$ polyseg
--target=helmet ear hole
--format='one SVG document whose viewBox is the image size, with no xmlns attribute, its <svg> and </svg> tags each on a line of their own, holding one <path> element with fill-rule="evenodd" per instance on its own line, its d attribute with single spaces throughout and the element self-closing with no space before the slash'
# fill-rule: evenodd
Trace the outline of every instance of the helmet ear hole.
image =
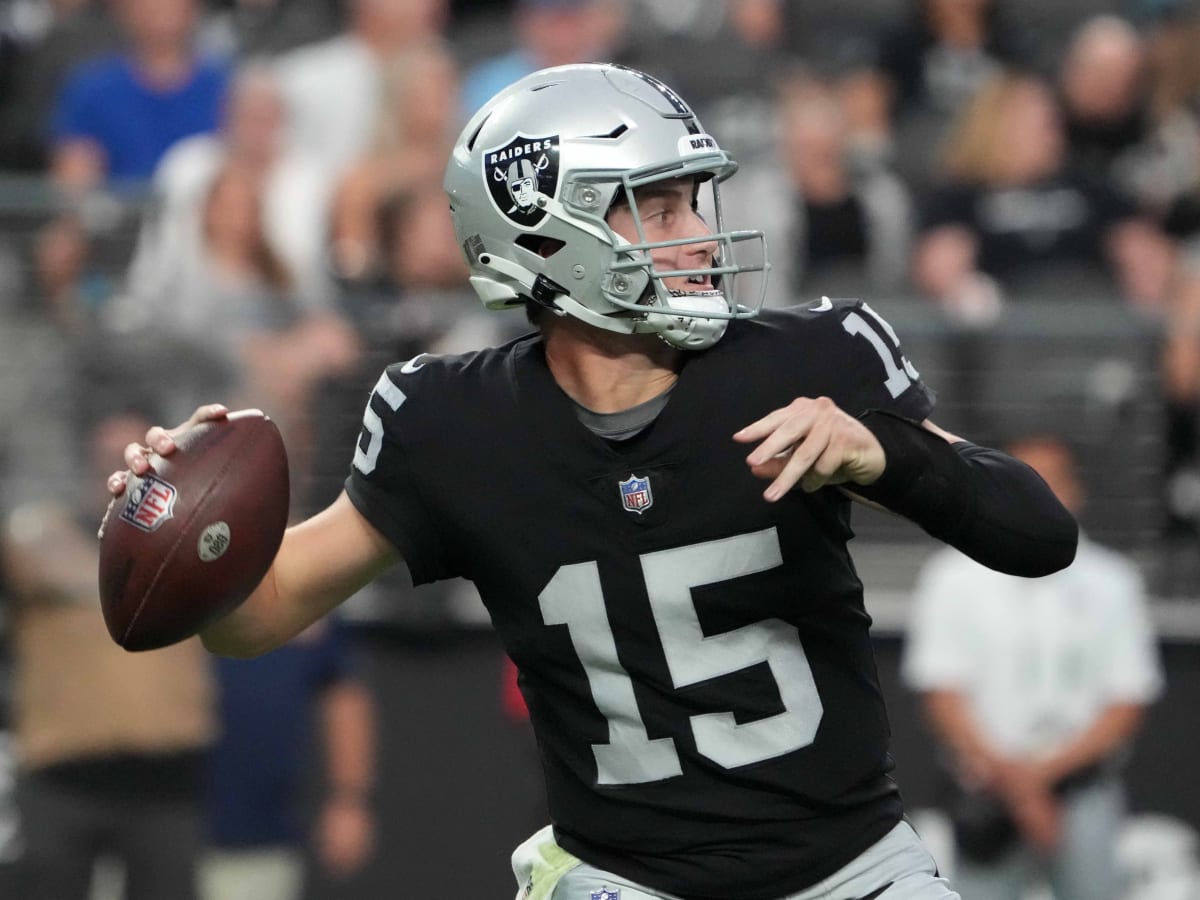
<svg viewBox="0 0 1200 900">
<path fill-rule="evenodd" d="M 514 240 L 515 244 L 543 258 L 550 258 L 566 246 L 566 242 L 562 240 L 535 234 L 525 233 L 520 235 Z"/>
</svg>

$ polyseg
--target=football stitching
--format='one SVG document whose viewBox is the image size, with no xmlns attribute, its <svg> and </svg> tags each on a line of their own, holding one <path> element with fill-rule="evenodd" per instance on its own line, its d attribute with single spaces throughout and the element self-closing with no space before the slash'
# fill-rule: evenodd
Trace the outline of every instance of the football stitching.
<svg viewBox="0 0 1200 900">
<path fill-rule="evenodd" d="M 216 473 L 194 507 L 191 514 L 182 522 L 179 535 L 167 550 L 159 567 L 145 592 L 122 637 L 122 646 L 127 641 L 149 598 L 153 594 L 158 582 L 194 520 L 202 510 L 216 485 L 245 449 L 256 441 L 258 432 L 256 428 L 243 439 L 243 444 L 238 445 L 225 464 Z M 263 421 L 270 421 L 264 416 Z"/>
</svg>

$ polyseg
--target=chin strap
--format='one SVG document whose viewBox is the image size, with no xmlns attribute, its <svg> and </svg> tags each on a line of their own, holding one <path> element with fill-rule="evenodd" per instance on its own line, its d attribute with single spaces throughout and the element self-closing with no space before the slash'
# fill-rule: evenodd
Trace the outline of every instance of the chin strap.
<svg viewBox="0 0 1200 900">
<path fill-rule="evenodd" d="M 578 302 L 560 285 L 541 274 L 535 275 L 529 270 L 496 254 L 482 253 L 478 259 L 478 265 L 495 272 L 507 281 L 480 276 L 470 277 L 472 286 L 488 308 L 501 309 L 519 305 L 525 297 L 559 315 L 571 315 L 593 326 L 619 333 L 654 333 L 671 346 L 689 350 L 704 350 L 716 343 L 724 334 L 730 317 L 728 300 L 720 290 L 693 291 L 668 290 L 666 305 L 645 306 L 642 318 L 599 313 Z M 674 304 L 675 299 L 688 300 L 687 304 Z M 719 318 L 707 317 L 706 313 L 717 314 Z"/>
<path fill-rule="evenodd" d="M 647 319 L 661 339 L 673 347 L 688 350 L 702 350 L 712 346 L 723 337 L 728 325 L 730 304 L 721 290 L 712 290 L 693 292 L 667 289 L 668 296 L 667 303 L 672 312 L 662 311 L 662 307 L 652 307 L 648 314 Z M 720 313 L 720 318 L 705 316 L 705 312 Z M 674 304 L 675 299 L 686 300 L 686 303 Z"/>
<path fill-rule="evenodd" d="M 562 313 L 556 299 L 567 294 L 567 290 L 542 274 L 539 274 L 534 281 L 530 294 L 531 299 L 537 304 L 558 314 Z"/>
</svg>

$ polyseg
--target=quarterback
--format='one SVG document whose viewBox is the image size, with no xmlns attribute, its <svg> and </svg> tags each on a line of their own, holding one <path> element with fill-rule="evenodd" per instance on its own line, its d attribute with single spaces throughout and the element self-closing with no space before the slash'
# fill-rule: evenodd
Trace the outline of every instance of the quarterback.
<svg viewBox="0 0 1200 900">
<path fill-rule="evenodd" d="M 487 308 L 525 307 L 535 330 L 504 346 L 453 357 L 424 356 L 388 367 L 371 392 L 344 492 L 328 509 L 289 529 L 268 576 L 245 604 L 201 635 L 209 650 L 236 656 L 259 654 L 289 639 L 386 569 L 403 561 L 417 583 L 462 576 L 475 582 L 520 679 L 540 747 L 552 822 L 513 854 L 520 897 L 560 900 L 868 900 L 957 898 L 904 818 L 888 751 L 888 726 L 873 658 L 862 588 L 847 548 L 854 501 L 887 507 L 988 566 L 1032 578 L 1065 567 L 1075 555 L 1077 524 L 1032 470 L 1004 455 L 949 434 L 929 421 L 933 399 L 890 327 L 866 302 L 822 299 L 791 308 L 759 310 L 768 257 L 761 232 L 725 230 L 719 192 L 737 165 L 671 88 L 635 70 L 599 63 L 537 71 L 498 94 L 467 123 L 448 163 L 444 186 L 475 290 Z M 171 453 L 173 432 L 157 426 L 146 435 L 150 449 Z M 132 472 L 145 471 L 148 448 L 131 444 L 124 458 Z M 199 408 L 190 422 L 223 415 L 224 406 Z"/>
</svg>

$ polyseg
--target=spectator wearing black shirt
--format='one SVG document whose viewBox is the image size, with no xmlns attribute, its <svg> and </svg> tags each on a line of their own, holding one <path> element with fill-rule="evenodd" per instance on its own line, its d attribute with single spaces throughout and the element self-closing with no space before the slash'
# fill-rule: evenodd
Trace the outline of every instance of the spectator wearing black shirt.
<svg viewBox="0 0 1200 900">
<path fill-rule="evenodd" d="M 1150 306 L 1162 302 L 1171 267 L 1171 245 L 1156 227 L 1139 217 L 1134 207 L 1105 184 L 1088 180 L 1067 167 L 1064 135 L 1056 104 L 1046 84 L 1029 75 L 1004 75 L 987 85 L 957 120 L 945 161 L 949 183 L 928 197 L 923 206 L 921 228 L 914 263 L 914 277 L 919 287 L 959 316 L 978 319 L 996 313 L 1001 296 L 1052 294 L 1070 283 L 1073 294 L 1083 290 Z"/>
<path fill-rule="evenodd" d="M 1091 178 L 1110 182 L 1128 198 L 1142 207 L 1142 194 L 1151 188 L 1146 182 L 1154 177 L 1155 160 L 1150 142 L 1153 129 L 1147 95 L 1146 43 L 1130 23 L 1116 15 L 1104 14 L 1085 20 L 1072 37 L 1059 72 L 1057 87 L 1062 109 L 1071 168 Z"/>
<path fill-rule="evenodd" d="M 913 227 L 912 204 L 905 184 L 885 167 L 860 167 L 852 160 L 847 115 L 835 85 L 806 76 L 790 78 L 780 89 L 776 117 L 778 129 L 775 151 L 769 158 L 746 163 L 742 177 L 749 189 L 726 200 L 725 210 L 732 223 L 760 223 L 771 241 L 773 274 L 769 287 L 769 305 L 783 305 L 824 294 L 839 296 L 894 291 L 906 285 Z"/>
<path fill-rule="evenodd" d="M 862 119 L 860 129 L 878 131 L 880 145 L 889 147 L 902 176 L 918 191 L 935 181 L 939 174 L 931 163 L 930 148 L 937 145 L 959 111 L 990 78 L 1012 66 L 1028 64 L 1032 55 L 1032 43 L 1024 31 L 1004 15 L 997 0 L 912 0 L 910 16 L 882 34 L 876 49 L 871 81 L 877 101 L 863 104 L 858 109 L 872 108 L 885 119 L 873 123 Z"/>
</svg>

